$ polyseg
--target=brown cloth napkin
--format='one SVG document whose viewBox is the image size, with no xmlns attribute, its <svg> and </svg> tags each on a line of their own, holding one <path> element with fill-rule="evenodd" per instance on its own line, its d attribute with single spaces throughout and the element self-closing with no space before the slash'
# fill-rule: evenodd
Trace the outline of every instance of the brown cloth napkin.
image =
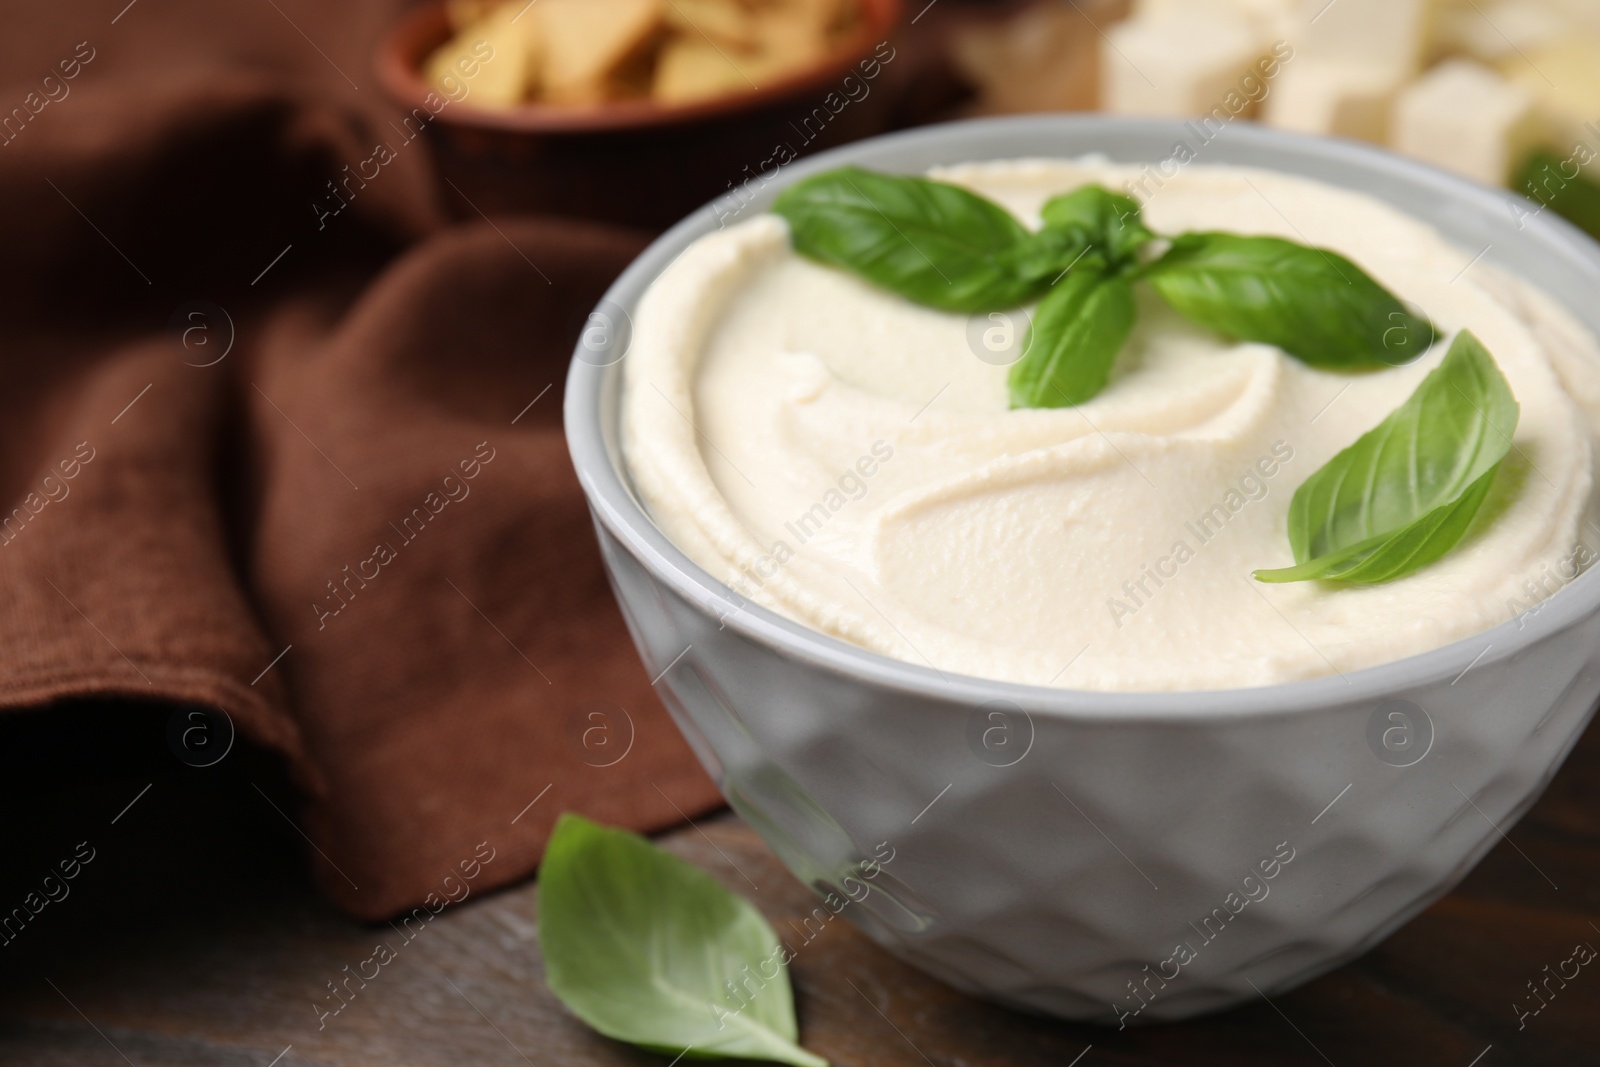
<svg viewBox="0 0 1600 1067">
<path fill-rule="evenodd" d="M 37 709 L 63 697 L 99 695 L 221 709 L 177 724 L 174 753 L 203 762 L 222 750 L 227 729 L 288 759 L 302 798 L 270 797 L 307 837 L 321 885 L 351 914 L 377 919 L 451 890 L 445 879 L 493 850 L 473 890 L 526 876 L 561 810 L 651 830 L 707 810 L 718 798 L 656 700 L 609 592 L 561 433 L 562 374 L 586 312 L 647 237 L 590 224 L 507 219 L 443 228 L 425 146 L 403 142 L 371 70 L 373 44 L 405 5 L 389 0 L 323 4 L 307 0 L 93 0 L 85 5 L 16 0 L 0 40 L 0 515 L 0 709 Z M 328 186 L 385 142 L 396 155 L 337 215 L 327 216 Z"/>
</svg>

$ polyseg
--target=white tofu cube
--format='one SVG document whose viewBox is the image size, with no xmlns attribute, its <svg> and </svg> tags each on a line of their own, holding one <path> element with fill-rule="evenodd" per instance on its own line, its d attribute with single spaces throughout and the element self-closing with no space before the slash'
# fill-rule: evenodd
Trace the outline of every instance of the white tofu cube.
<svg viewBox="0 0 1600 1067">
<path fill-rule="evenodd" d="M 1209 16 L 1218 12 L 1232 14 L 1235 8 L 1235 0 L 1133 0 L 1129 12 L 1131 19 L 1158 21 L 1190 17 Z"/>
<path fill-rule="evenodd" d="M 1270 41 L 1285 40 L 1291 37 L 1300 23 L 1300 19 L 1306 5 L 1305 0 L 1231 0 L 1235 8 L 1256 23 Z"/>
<path fill-rule="evenodd" d="M 1537 50 L 1555 42 L 1574 29 L 1572 21 L 1554 9 L 1524 0 L 1477 0 L 1477 3 L 1455 3 L 1440 11 L 1433 51 L 1440 55 L 1463 55 L 1493 63 L 1521 50 Z"/>
<path fill-rule="evenodd" d="M 1553 46 L 1513 54 L 1502 59 L 1498 67 L 1508 79 L 1534 96 L 1551 131 L 1552 142 L 1559 155 L 1564 155 L 1582 143 L 1593 149 L 1600 148 L 1600 39 L 1575 32 Z"/>
<path fill-rule="evenodd" d="M 1382 143 L 1387 141 L 1393 102 L 1409 78 L 1409 73 L 1400 67 L 1327 59 L 1302 53 L 1286 64 L 1266 100 L 1264 120 L 1269 125 L 1300 132 L 1347 137 Z"/>
<path fill-rule="evenodd" d="M 1546 139 L 1534 94 L 1506 80 L 1500 73 L 1472 61 L 1457 59 L 1440 64 L 1402 92 L 1395 103 L 1391 144 L 1398 151 L 1487 184 L 1504 185 L 1530 152 Z"/>
<path fill-rule="evenodd" d="M 1431 32 L 1435 0 L 1314 0 L 1301 7 L 1296 26 L 1288 39 L 1298 55 L 1351 64 L 1367 65 L 1412 76 L 1421 68 Z"/>
<path fill-rule="evenodd" d="M 1586 29 L 1590 32 L 1600 34 L 1600 4 L 1592 0 L 1540 0 L 1539 5 L 1566 18 L 1576 25 Z"/>
<path fill-rule="evenodd" d="M 1223 105 L 1231 92 L 1237 94 L 1241 80 L 1268 50 L 1257 27 L 1242 15 L 1219 10 L 1200 18 L 1195 12 L 1168 18 L 1132 18 L 1109 28 L 1101 47 L 1101 104 L 1104 109 L 1119 114 L 1184 117 L 1208 113 Z"/>
<path fill-rule="evenodd" d="M 1242 16 L 1252 23 L 1268 44 L 1291 37 L 1307 0 L 1134 0 L 1129 14 L 1136 19 L 1150 21 Z"/>
</svg>

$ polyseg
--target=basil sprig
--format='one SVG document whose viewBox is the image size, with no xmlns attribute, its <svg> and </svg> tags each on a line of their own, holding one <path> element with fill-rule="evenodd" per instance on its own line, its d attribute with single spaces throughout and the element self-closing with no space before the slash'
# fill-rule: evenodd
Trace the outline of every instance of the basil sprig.
<svg viewBox="0 0 1600 1067">
<path fill-rule="evenodd" d="M 549 989 L 579 1018 L 604 1035 L 672 1056 L 758 1058 L 804 1067 L 828 1067 L 828 1061 L 801 1048 L 787 968 L 789 954 L 759 911 L 703 872 L 626 831 L 603 827 L 573 814 L 562 815 L 548 844 L 538 881 L 539 935 Z"/>
<path fill-rule="evenodd" d="M 1098 185 L 1087 185 L 1068 193 L 1051 198 L 1042 208 L 1043 234 L 1062 233 L 1077 238 L 1079 247 L 1102 250 L 1107 262 L 1130 267 L 1134 265 L 1136 250 L 1156 237 L 1141 222 L 1139 204 L 1130 197 L 1113 193 Z"/>
<path fill-rule="evenodd" d="M 1357 583 L 1383 583 L 1413 572 L 1443 556 L 1464 538 L 1511 446 L 1520 407 L 1490 354 L 1471 332 L 1460 333 L 1445 357 L 1403 405 L 1312 475 L 1296 490 L 1289 511 L 1289 535 L 1296 566 L 1255 572 L 1256 580 L 1276 583 L 1328 578 Z"/>
<path fill-rule="evenodd" d="M 1343 256 L 1279 239 L 1210 233 L 1179 235 L 1163 255 L 1148 261 L 1144 250 L 1157 238 L 1143 225 L 1136 201 L 1092 184 L 1054 198 L 1041 209 L 1042 228 L 1030 233 L 1006 209 L 965 189 L 928 179 L 878 174 L 853 166 L 819 173 L 779 195 L 773 209 L 789 223 L 793 245 L 801 255 L 842 268 L 917 303 L 952 312 L 979 313 L 1041 301 L 1021 360 L 1011 367 L 1009 386 L 1012 407 L 1060 407 L 1081 404 L 1101 391 L 1133 325 L 1132 282 L 1145 276 L 1172 307 L 1198 323 L 1239 339 L 1273 344 L 1311 365 L 1349 370 L 1393 366 L 1419 357 L 1433 341 L 1433 327 Z"/>
</svg>

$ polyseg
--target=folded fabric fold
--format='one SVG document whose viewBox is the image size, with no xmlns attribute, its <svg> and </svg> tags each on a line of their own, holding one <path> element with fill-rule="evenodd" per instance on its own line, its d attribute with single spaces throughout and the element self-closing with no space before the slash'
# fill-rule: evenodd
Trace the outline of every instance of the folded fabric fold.
<svg viewBox="0 0 1600 1067">
<path fill-rule="evenodd" d="M 280 18 L 270 6 L 224 21 L 197 2 L 133 7 L 112 23 L 76 28 L 81 12 L 42 9 L 0 46 L 0 69 L 50 71 L 84 34 L 95 54 L 58 98 L 0 137 L 0 307 L 7 319 L 0 438 L 0 709 L 17 710 L 90 694 L 211 706 L 227 713 L 243 739 L 283 754 L 303 795 L 285 808 L 308 836 L 318 879 L 341 908 L 369 920 L 448 898 L 469 863 L 475 892 L 528 875 L 556 816 L 565 809 L 648 831 L 714 806 L 717 796 L 656 699 L 609 592 L 560 429 L 562 375 L 585 314 L 646 236 L 556 220 L 506 219 L 441 230 L 424 143 L 406 144 L 340 215 L 327 212 L 327 190 L 387 136 L 388 112 L 365 69 L 371 41 L 400 5 L 375 2 Z M 27 111 L 28 83 L 0 86 L 0 116 L 12 99 Z M 339 42 L 322 58 L 305 38 Z"/>
</svg>

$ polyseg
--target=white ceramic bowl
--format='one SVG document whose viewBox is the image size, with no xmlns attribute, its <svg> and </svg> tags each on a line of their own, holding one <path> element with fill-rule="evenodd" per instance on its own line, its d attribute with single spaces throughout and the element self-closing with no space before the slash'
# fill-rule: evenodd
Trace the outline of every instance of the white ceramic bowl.
<svg viewBox="0 0 1600 1067">
<path fill-rule="evenodd" d="M 660 694 L 728 800 L 802 881 L 858 900 L 842 911 L 890 951 L 958 987 L 1007 1003 L 1075 1019 L 1115 1023 L 1178 1019 L 1287 989 L 1364 952 L 1457 883 L 1541 793 L 1588 720 L 1600 688 L 1600 573 L 1585 574 L 1529 616 L 1427 654 L 1337 677 L 1236 691 L 1154 694 L 1065 691 L 952 676 L 852 647 L 744 601 L 694 564 L 657 529 L 631 491 L 617 447 L 618 395 L 626 341 L 618 330 L 604 349 L 579 347 L 566 388 L 566 431 L 618 599 Z M 1373 195 L 1435 226 L 1462 248 L 1540 287 L 1600 333 L 1600 247 L 1549 214 L 1519 224 L 1510 197 L 1369 147 L 1236 125 L 1203 149 L 1200 162 L 1267 167 Z M 945 125 L 858 143 L 786 169 L 739 217 L 762 210 L 783 185 L 846 162 L 901 173 L 965 161 L 1100 153 L 1122 162 L 1160 161 L 1191 134 L 1178 122 L 1043 116 Z M 717 227 L 719 212 L 702 210 L 655 242 L 614 284 L 600 310 L 619 325 L 653 278 L 693 240 Z"/>
</svg>

